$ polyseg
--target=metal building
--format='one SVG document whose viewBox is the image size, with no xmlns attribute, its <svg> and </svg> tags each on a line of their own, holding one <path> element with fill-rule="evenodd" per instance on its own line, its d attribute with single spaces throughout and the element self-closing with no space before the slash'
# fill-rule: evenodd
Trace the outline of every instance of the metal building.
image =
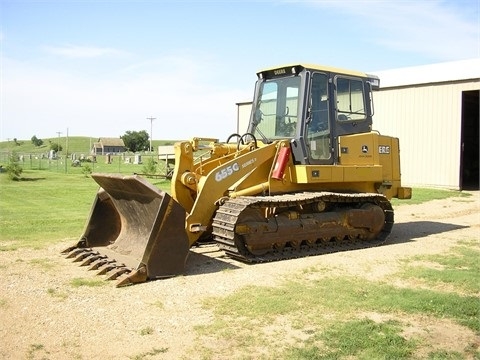
<svg viewBox="0 0 480 360">
<path fill-rule="evenodd" d="M 442 187 L 456 189 L 479 189 L 479 104 L 480 82 L 480 59 L 467 60 L 375 72 L 380 78 L 380 90 L 374 93 L 375 114 L 374 119 L 374 128 L 382 133 L 389 134 L 400 138 L 402 182 L 412 185 Z"/>
<path fill-rule="evenodd" d="M 380 77 L 380 90 L 374 93 L 374 103 L 375 111 L 373 128 L 381 133 L 400 138 L 402 183 L 411 186 L 438 187 L 454 189 L 479 189 L 479 124 L 480 58 L 474 59 L 381 71 L 372 73 Z M 250 114 L 251 102 L 237 103 L 237 131 L 242 134 L 246 131 Z"/>
</svg>

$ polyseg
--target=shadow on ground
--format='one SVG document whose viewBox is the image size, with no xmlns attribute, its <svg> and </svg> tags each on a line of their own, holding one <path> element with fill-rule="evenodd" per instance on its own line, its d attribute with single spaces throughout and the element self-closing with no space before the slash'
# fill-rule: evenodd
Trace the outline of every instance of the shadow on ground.
<svg viewBox="0 0 480 360">
<path fill-rule="evenodd" d="M 207 244 L 192 248 L 187 259 L 185 275 L 189 276 L 203 274 L 220 272 L 220 271 L 237 269 L 241 267 L 239 262 L 228 257 L 214 244 Z M 386 246 L 410 242 L 431 235 L 439 234 L 468 227 L 461 225 L 430 221 L 414 221 L 412 222 L 394 224 L 392 231 L 386 242 L 381 246 Z M 331 253 L 358 250 L 369 246 L 362 247 L 345 247 L 332 248 L 324 253 Z M 322 254 L 317 254 L 316 256 L 322 256 Z"/>
<path fill-rule="evenodd" d="M 30 178 L 30 177 L 28 178 L 22 177 L 15 181 L 28 182 L 38 181 L 40 180 L 44 180 L 47 178 L 42 177 L 38 177 L 32 178 L 34 177 Z"/>
<path fill-rule="evenodd" d="M 392 244 L 397 244 L 409 242 L 413 240 L 431 235 L 439 234 L 464 228 L 469 227 L 456 224 L 452 224 L 432 221 L 410 221 L 410 222 L 394 224 L 392 231 L 385 245 Z"/>
<path fill-rule="evenodd" d="M 186 270 L 185 275 L 196 275 L 210 273 L 214 273 L 229 269 L 231 270 L 240 268 L 240 266 L 235 265 L 235 260 L 229 258 L 214 244 L 195 246 L 189 253 L 186 264 Z"/>
</svg>

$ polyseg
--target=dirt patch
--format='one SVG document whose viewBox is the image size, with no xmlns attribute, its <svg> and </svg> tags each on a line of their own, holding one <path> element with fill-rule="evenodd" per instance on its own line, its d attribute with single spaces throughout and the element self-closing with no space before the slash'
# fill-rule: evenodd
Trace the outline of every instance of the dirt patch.
<svg viewBox="0 0 480 360">
<path fill-rule="evenodd" d="M 480 344 L 479 339 L 474 332 L 469 330 L 464 327 L 445 319 L 434 319 L 420 316 L 410 320 L 404 329 L 403 336 L 408 339 L 413 338 L 421 342 L 416 352 L 417 358 L 426 358 L 430 352 L 445 352 L 463 354 L 477 350 Z"/>
<path fill-rule="evenodd" d="M 414 316 L 405 314 L 395 316 L 386 314 L 376 313 L 364 313 L 364 317 L 379 323 L 388 321 L 401 319 L 403 330 L 402 337 L 408 340 L 414 338 L 418 345 L 414 356 L 419 359 L 428 358 L 428 354 L 432 352 L 443 352 L 463 354 L 470 353 L 475 350 L 480 346 L 480 338 L 472 331 L 447 319 L 439 319 L 427 316 L 419 315 Z"/>
<path fill-rule="evenodd" d="M 465 240 L 480 241 L 480 192 L 473 192 L 470 198 L 439 200 L 420 205 L 398 206 L 395 210 L 395 225 L 387 245 L 379 247 L 265 264 L 247 265 L 228 258 L 213 245 L 193 249 L 188 261 L 186 275 L 115 290 L 111 282 L 98 286 L 72 286 L 71 279 L 95 279 L 94 274 L 62 257 L 58 253 L 73 241 L 67 241 L 44 250 L 22 250 L 0 253 L 0 267 L 2 271 L 0 285 L 3 290 L 0 296 L 0 357 L 6 359 L 127 359 L 131 358 L 188 359 L 202 357 L 202 344 L 193 342 L 196 326 L 209 324 L 214 319 L 210 311 L 202 307 L 202 299 L 211 296 L 225 296 L 246 285 L 277 285 L 294 273 L 305 272 L 310 268 L 334 270 L 338 274 L 359 276 L 372 280 L 386 281 L 403 266 L 403 259 L 418 255 L 446 253 L 452 247 Z M 448 321 L 420 317 L 410 318 L 405 321 L 405 336 L 415 336 L 422 339 L 422 351 L 438 348 L 463 353 L 462 349 L 480 342 L 470 330 Z"/>
</svg>

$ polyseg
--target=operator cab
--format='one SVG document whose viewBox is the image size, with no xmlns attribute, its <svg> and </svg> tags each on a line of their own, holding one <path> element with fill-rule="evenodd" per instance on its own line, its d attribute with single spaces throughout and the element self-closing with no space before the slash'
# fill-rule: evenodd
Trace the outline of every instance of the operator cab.
<svg viewBox="0 0 480 360">
<path fill-rule="evenodd" d="M 372 125 L 373 106 L 372 97 L 372 90 L 379 87 L 378 77 L 358 72 L 342 70 L 335 68 L 316 66 L 292 65 L 258 72 L 254 98 L 248 132 L 266 143 L 282 139 L 290 138 L 293 157 L 296 164 L 335 164 L 338 160 L 338 136 L 350 134 L 370 132 Z"/>
</svg>

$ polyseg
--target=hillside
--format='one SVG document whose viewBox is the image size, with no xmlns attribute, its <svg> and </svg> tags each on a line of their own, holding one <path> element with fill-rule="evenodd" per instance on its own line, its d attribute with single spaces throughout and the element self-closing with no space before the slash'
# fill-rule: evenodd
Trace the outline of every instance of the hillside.
<svg viewBox="0 0 480 360">
<path fill-rule="evenodd" d="M 52 138 L 47 138 L 43 139 L 43 145 L 38 147 L 34 146 L 31 140 L 17 140 L 16 142 L 12 140 L 0 142 L 0 152 L 9 152 L 14 151 L 20 154 L 34 154 L 47 153 L 50 149 L 50 143 L 59 143 L 63 149 L 60 153 L 62 156 L 67 150 L 67 137 L 54 137 Z M 74 153 L 81 154 L 88 154 L 94 142 L 98 141 L 99 138 L 75 136 L 68 136 L 68 153 L 70 154 Z M 152 140 L 152 146 L 155 148 L 162 145 L 172 145 L 177 140 Z"/>
</svg>

